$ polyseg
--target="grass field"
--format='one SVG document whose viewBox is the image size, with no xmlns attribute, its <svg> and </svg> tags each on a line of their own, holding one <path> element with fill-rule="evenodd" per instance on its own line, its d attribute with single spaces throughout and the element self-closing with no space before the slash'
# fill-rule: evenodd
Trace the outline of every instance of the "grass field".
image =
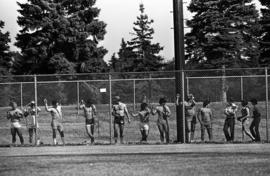
<svg viewBox="0 0 270 176">
<path fill-rule="evenodd" d="M 30 147 L 0 148 L 0 176 L 25 175 L 88 175 L 111 176 L 124 176 L 128 175 L 135 176 L 162 176 L 166 175 L 170 176 L 189 175 L 207 175 L 211 176 L 222 175 L 226 176 L 235 175 L 258 176 L 270 174 L 270 144 L 202 144 L 198 145 L 194 144 L 180 144 L 176 145 L 132 145 L 88 146 L 43 147 Z"/>
<path fill-rule="evenodd" d="M 64 120 L 65 136 L 67 144 L 81 144 L 90 139 L 86 135 L 84 123 L 84 118 L 81 110 L 79 116 L 77 114 L 76 106 L 64 106 L 63 108 Z M 97 144 L 110 144 L 110 121 L 109 115 L 108 106 L 102 105 L 97 105 L 99 123 L 96 127 L 95 135 Z M 224 142 L 225 140 L 223 133 L 223 125 L 224 121 L 223 110 L 225 105 L 218 103 L 212 103 L 211 107 L 214 113 L 213 130 L 214 141 L 219 142 Z M 42 111 L 38 119 L 40 127 L 41 133 L 41 139 L 43 143 L 47 145 L 52 143 L 52 133 L 50 125 L 51 118 L 49 113 L 44 112 L 44 107 L 42 107 Z M 11 138 L 9 124 L 10 126 L 10 122 L 6 119 L 6 113 L 9 108 L 2 108 L 0 111 L 0 145 L 6 145 L 10 144 Z M 133 119 L 132 117 L 132 121 L 129 125 L 127 122 L 124 132 L 125 138 L 126 143 L 135 143 L 139 141 L 141 137 L 138 126 L 140 125 L 138 119 Z M 150 130 L 149 139 L 148 139 L 150 143 L 155 143 L 159 142 L 159 134 L 158 129 L 156 124 L 157 116 L 151 116 L 150 123 Z M 170 127 L 170 137 L 173 142 L 176 138 L 176 121 L 175 106 L 170 104 L 172 115 L 169 121 Z M 262 119 L 260 129 L 261 137 L 264 141 L 266 138 L 266 118 L 265 105 L 263 102 L 259 104 L 259 108 L 262 113 Z M 239 121 L 236 124 L 235 141 L 241 142 L 242 140 L 241 125 Z M 23 120 L 22 120 L 23 126 L 23 134 L 25 139 L 25 143 L 28 144 L 28 133 Z M 200 125 L 197 123 L 196 127 L 195 138 L 196 141 L 200 141 Z M 244 142 L 251 141 L 246 136 Z M 132 113 L 132 107 L 130 104 L 129 109 Z M 56 136 L 60 142 L 59 135 Z M 113 130 L 111 132 L 113 135 Z"/>
</svg>

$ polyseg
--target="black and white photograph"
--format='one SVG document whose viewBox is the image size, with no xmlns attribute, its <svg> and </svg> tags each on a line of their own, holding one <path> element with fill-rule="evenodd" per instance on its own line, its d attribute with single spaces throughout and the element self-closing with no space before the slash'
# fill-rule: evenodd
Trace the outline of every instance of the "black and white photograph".
<svg viewBox="0 0 270 176">
<path fill-rule="evenodd" d="M 270 11 L 270 0 L 0 0 L 0 176 L 70 176 L 229 176 L 270 176 Z"/>
</svg>

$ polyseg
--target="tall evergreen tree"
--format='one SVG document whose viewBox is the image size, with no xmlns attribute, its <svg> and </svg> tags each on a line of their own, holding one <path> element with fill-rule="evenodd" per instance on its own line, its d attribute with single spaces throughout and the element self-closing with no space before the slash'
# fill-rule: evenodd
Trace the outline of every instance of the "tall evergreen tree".
<svg viewBox="0 0 270 176">
<path fill-rule="evenodd" d="M 144 5 L 140 3 L 140 14 L 137 18 L 137 21 L 133 23 L 135 26 L 133 28 L 134 32 L 131 34 L 135 37 L 130 40 L 126 42 L 123 38 L 121 44 L 119 51 L 117 59 L 113 58 L 116 63 L 114 63 L 115 67 L 114 71 L 128 72 L 155 71 L 162 69 L 163 63 L 162 63 L 164 59 L 159 55 L 160 51 L 163 50 L 159 43 L 152 43 L 153 38 L 154 30 L 151 25 L 154 21 L 149 19 L 148 16 L 144 12 Z"/>
<path fill-rule="evenodd" d="M 225 77 L 225 68 L 240 67 L 251 67 L 258 66 L 259 50 L 259 43 L 258 43 L 260 32 L 260 27 L 259 23 L 258 12 L 255 8 L 255 5 L 251 3 L 253 0 L 192 0 L 188 8 L 192 12 L 196 14 L 193 19 L 187 21 L 187 25 L 191 28 L 191 32 L 186 35 L 187 65 L 192 68 L 222 68 L 223 70 L 221 74 Z M 227 101 L 227 94 L 228 86 L 225 79 L 222 79 L 221 88 L 221 98 L 223 102 Z"/>
<path fill-rule="evenodd" d="M 13 63 L 10 56 L 9 46 L 8 43 L 10 42 L 9 33 L 9 32 L 4 33 L 2 30 L 4 27 L 4 22 L 0 20 L 0 75 L 5 75 L 9 74 L 9 69 L 12 65 Z"/>
<path fill-rule="evenodd" d="M 17 37 L 17 41 L 16 45 L 21 48 L 24 59 L 24 73 L 61 73 L 65 72 L 69 73 L 78 72 L 98 71 L 99 72 L 104 71 L 103 66 L 107 66 L 106 65 L 102 57 L 106 54 L 107 50 L 100 46 L 98 46 L 99 41 L 104 39 L 106 23 L 98 20 L 98 17 L 100 10 L 94 6 L 95 4 L 95 0 L 28 0 L 28 3 L 18 3 L 21 9 L 18 11 L 21 15 L 18 19 L 18 23 L 22 28 Z"/>
<path fill-rule="evenodd" d="M 266 7 L 265 8 L 261 9 L 262 15 L 261 21 L 262 27 L 262 35 L 260 48 L 261 50 L 260 65 L 263 66 L 270 66 L 270 1 L 268 0 L 260 0 L 261 4 Z"/>
<path fill-rule="evenodd" d="M 192 12 L 196 14 L 193 19 L 187 21 L 187 25 L 193 29 L 186 36 L 187 63 L 196 68 L 221 68 L 225 66 L 228 67 L 243 67 L 258 66 L 258 58 L 259 54 L 258 49 L 258 40 L 260 28 L 258 14 L 254 4 L 251 4 L 252 0 L 192 0 L 188 8 Z"/>
</svg>

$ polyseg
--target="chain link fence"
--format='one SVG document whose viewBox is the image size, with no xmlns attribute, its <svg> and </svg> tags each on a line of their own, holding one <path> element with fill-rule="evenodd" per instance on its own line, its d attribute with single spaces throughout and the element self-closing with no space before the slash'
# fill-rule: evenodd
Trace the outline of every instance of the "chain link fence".
<svg viewBox="0 0 270 176">
<path fill-rule="evenodd" d="M 175 104 L 176 96 L 176 91 L 175 76 L 177 72 L 170 72 L 128 73 L 94 74 L 56 75 L 18 76 L 0 77 L 0 88 L 1 97 L 0 102 L 0 145 L 6 145 L 11 143 L 10 127 L 10 123 L 6 118 L 6 113 L 10 109 L 9 105 L 10 101 L 15 101 L 22 110 L 26 108 L 27 104 L 32 100 L 37 101 L 37 106 L 42 109 L 37 119 L 40 127 L 40 135 L 41 141 L 45 144 L 52 144 L 51 115 L 45 111 L 43 100 L 47 98 L 50 107 L 52 100 L 57 100 L 61 102 L 64 120 L 63 122 L 66 141 L 69 144 L 81 144 L 89 140 L 85 128 L 85 119 L 83 115 L 83 111 L 78 108 L 80 100 L 84 100 L 91 99 L 97 107 L 97 121 L 95 127 L 95 133 L 96 143 L 105 144 L 110 144 L 113 140 L 113 118 L 111 114 L 112 98 L 117 95 L 121 97 L 121 101 L 126 104 L 130 113 L 139 111 L 141 103 L 144 97 L 147 97 L 147 102 L 154 107 L 158 105 L 159 98 L 165 96 L 172 113 L 169 121 L 170 131 L 170 138 L 172 141 L 176 140 L 177 133 L 176 122 L 176 108 Z M 223 133 L 223 126 L 225 118 L 223 113 L 226 106 L 226 101 L 231 100 L 240 106 L 240 102 L 244 99 L 249 101 L 252 97 L 258 100 L 258 107 L 262 115 L 260 126 L 261 137 L 263 141 L 268 141 L 269 113 L 269 72 L 266 68 L 258 68 L 256 69 L 197 70 L 184 71 L 185 88 L 184 89 L 185 94 L 193 94 L 197 103 L 196 107 L 197 111 L 202 105 L 202 102 L 207 99 L 211 100 L 210 108 L 213 110 L 214 117 L 213 122 L 213 139 L 217 142 L 222 142 L 226 140 Z M 126 123 L 124 131 L 124 141 L 127 143 L 136 143 L 140 141 L 141 135 L 139 128 L 140 123 L 138 118 L 131 118 L 131 123 Z M 149 143 L 154 143 L 159 142 L 159 132 L 156 124 L 157 116 L 150 116 L 150 131 L 148 139 Z M 247 138 L 242 139 L 241 123 L 236 121 L 235 136 L 235 140 L 241 142 L 246 142 L 251 141 Z M 28 139 L 27 123 L 22 119 L 23 131 L 23 135 L 27 145 Z M 200 125 L 197 121 L 194 141 L 200 141 Z M 236 113 L 240 116 L 240 110 Z M 35 100 L 35 92 L 37 96 Z"/>
</svg>

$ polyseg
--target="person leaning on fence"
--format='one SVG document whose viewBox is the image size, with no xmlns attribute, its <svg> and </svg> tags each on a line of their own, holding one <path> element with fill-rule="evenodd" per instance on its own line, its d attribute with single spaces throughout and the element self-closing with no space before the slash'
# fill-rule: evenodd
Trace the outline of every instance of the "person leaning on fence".
<svg viewBox="0 0 270 176">
<path fill-rule="evenodd" d="M 114 103 L 112 109 L 112 115 L 114 118 L 114 133 L 115 143 L 117 143 L 118 137 L 118 132 L 117 127 L 118 125 L 120 136 L 120 143 L 123 144 L 123 134 L 125 122 L 125 117 L 126 115 L 128 119 L 128 123 L 130 123 L 130 120 L 129 113 L 125 104 L 121 102 L 121 100 L 119 96 L 115 96 L 114 99 Z"/>
<path fill-rule="evenodd" d="M 39 145 L 40 143 L 39 126 L 37 119 L 38 115 L 38 114 L 41 110 L 40 108 L 35 106 L 35 101 L 31 101 L 24 110 L 24 115 L 26 119 L 26 124 L 28 129 L 29 137 L 29 143 L 32 144 L 33 140 L 33 136 L 34 132 L 37 138 L 36 145 Z M 37 118 L 36 115 L 36 108 L 37 110 Z"/>
<path fill-rule="evenodd" d="M 261 119 L 261 114 L 257 106 L 256 107 L 257 103 L 257 99 L 252 99 L 251 102 L 253 106 L 252 113 L 253 111 L 252 119 L 253 117 L 253 120 L 250 126 L 250 129 L 251 133 L 254 137 L 256 142 L 257 142 L 261 141 L 260 137 L 259 126 Z"/>
<path fill-rule="evenodd" d="M 81 110 L 82 108 L 84 112 L 85 122 L 86 131 L 91 140 L 92 145 L 94 142 L 94 132 L 96 116 L 96 108 L 94 104 L 92 103 L 91 99 L 88 99 L 86 103 L 82 100 L 81 101 L 79 107 Z"/>
<path fill-rule="evenodd" d="M 248 129 L 250 114 L 250 110 L 248 106 L 248 102 L 244 100 L 242 100 L 241 103 L 242 108 L 241 111 L 241 116 L 237 117 L 237 120 L 241 122 L 242 124 L 242 131 L 243 135 L 246 134 L 248 136 L 252 139 L 253 142 L 255 139 L 252 135 L 247 129 Z"/>
<path fill-rule="evenodd" d="M 201 125 L 201 140 L 204 141 L 204 139 L 205 129 L 206 129 L 208 134 L 209 140 L 210 141 L 212 141 L 213 137 L 212 132 L 212 123 L 213 115 L 212 111 L 209 107 L 210 102 L 209 100 L 205 100 L 203 103 L 203 107 L 199 109 L 198 114 L 197 116 L 199 121 Z"/>
<path fill-rule="evenodd" d="M 237 109 L 237 105 L 231 102 L 230 101 L 224 111 L 224 113 L 226 117 L 224 124 L 223 130 L 226 140 L 226 141 L 230 142 L 234 141 L 234 132 L 235 124 L 235 120 Z M 228 130 L 228 129 L 230 129 L 230 134 Z"/>
<path fill-rule="evenodd" d="M 140 111 L 136 114 L 132 113 L 132 116 L 135 117 L 139 117 L 140 119 L 140 130 L 142 137 L 141 142 L 147 142 L 147 138 L 149 133 L 149 119 L 151 111 L 148 107 L 148 104 L 144 102 L 141 104 L 141 108 Z"/>
<path fill-rule="evenodd" d="M 50 112 L 52 119 L 51 124 L 53 135 L 53 144 L 55 145 L 57 144 L 56 137 L 56 130 L 57 132 L 57 129 L 60 134 L 63 145 L 65 145 L 64 134 L 64 129 L 62 123 L 63 118 L 62 113 L 61 105 L 55 100 L 52 101 L 52 106 L 50 109 L 48 106 L 47 101 L 48 100 L 44 99 L 45 109 L 48 112 Z"/>
<path fill-rule="evenodd" d="M 12 144 L 15 145 L 16 143 L 16 133 L 19 137 L 20 141 L 22 145 L 24 144 L 24 140 L 21 129 L 22 127 L 20 123 L 20 122 L 23 117 L 23 113 L 19 108 L 18 110 L 16 102 L 11 102 L 10 105 L 12 109 L 7 112 L 7 119 L 11 121 L 11 130 L 12 140 Z"/>
<path fill-rule="evenodd" d="M 152 109 L 152 113 L 153 115 L 158 114 L 158 117 L 157 124 L 160 134 L 160 139 L 163 144 L 164 142 L 164 137 L 165 135 L 166 143 L 169 143 L 170 139 L 169 138 L 169 129 L 168 118 L 170 117 L 171 113 L 170 109 L 169 108 L 166 104 L 166 98 L 162 97 L 159 101 L 159 106 L 156 106 L 158 107 Z"/>
<path fill-rule="evenodd" d="M 195 107 L 196 103 L 192 94 L 189 94 L 187 97 L 187 101 L 184 101 L 185 115 L 185 124 L 186 138 L 186 142 L 192 142 L 194 139 L 195 130 L 196 122 L 196 116 Z M 177 106 L 181 104 L 180 101 L 180 96 L 181 95 L 177 94 L 177 98 L 176 103 Z"/>
</svg>

